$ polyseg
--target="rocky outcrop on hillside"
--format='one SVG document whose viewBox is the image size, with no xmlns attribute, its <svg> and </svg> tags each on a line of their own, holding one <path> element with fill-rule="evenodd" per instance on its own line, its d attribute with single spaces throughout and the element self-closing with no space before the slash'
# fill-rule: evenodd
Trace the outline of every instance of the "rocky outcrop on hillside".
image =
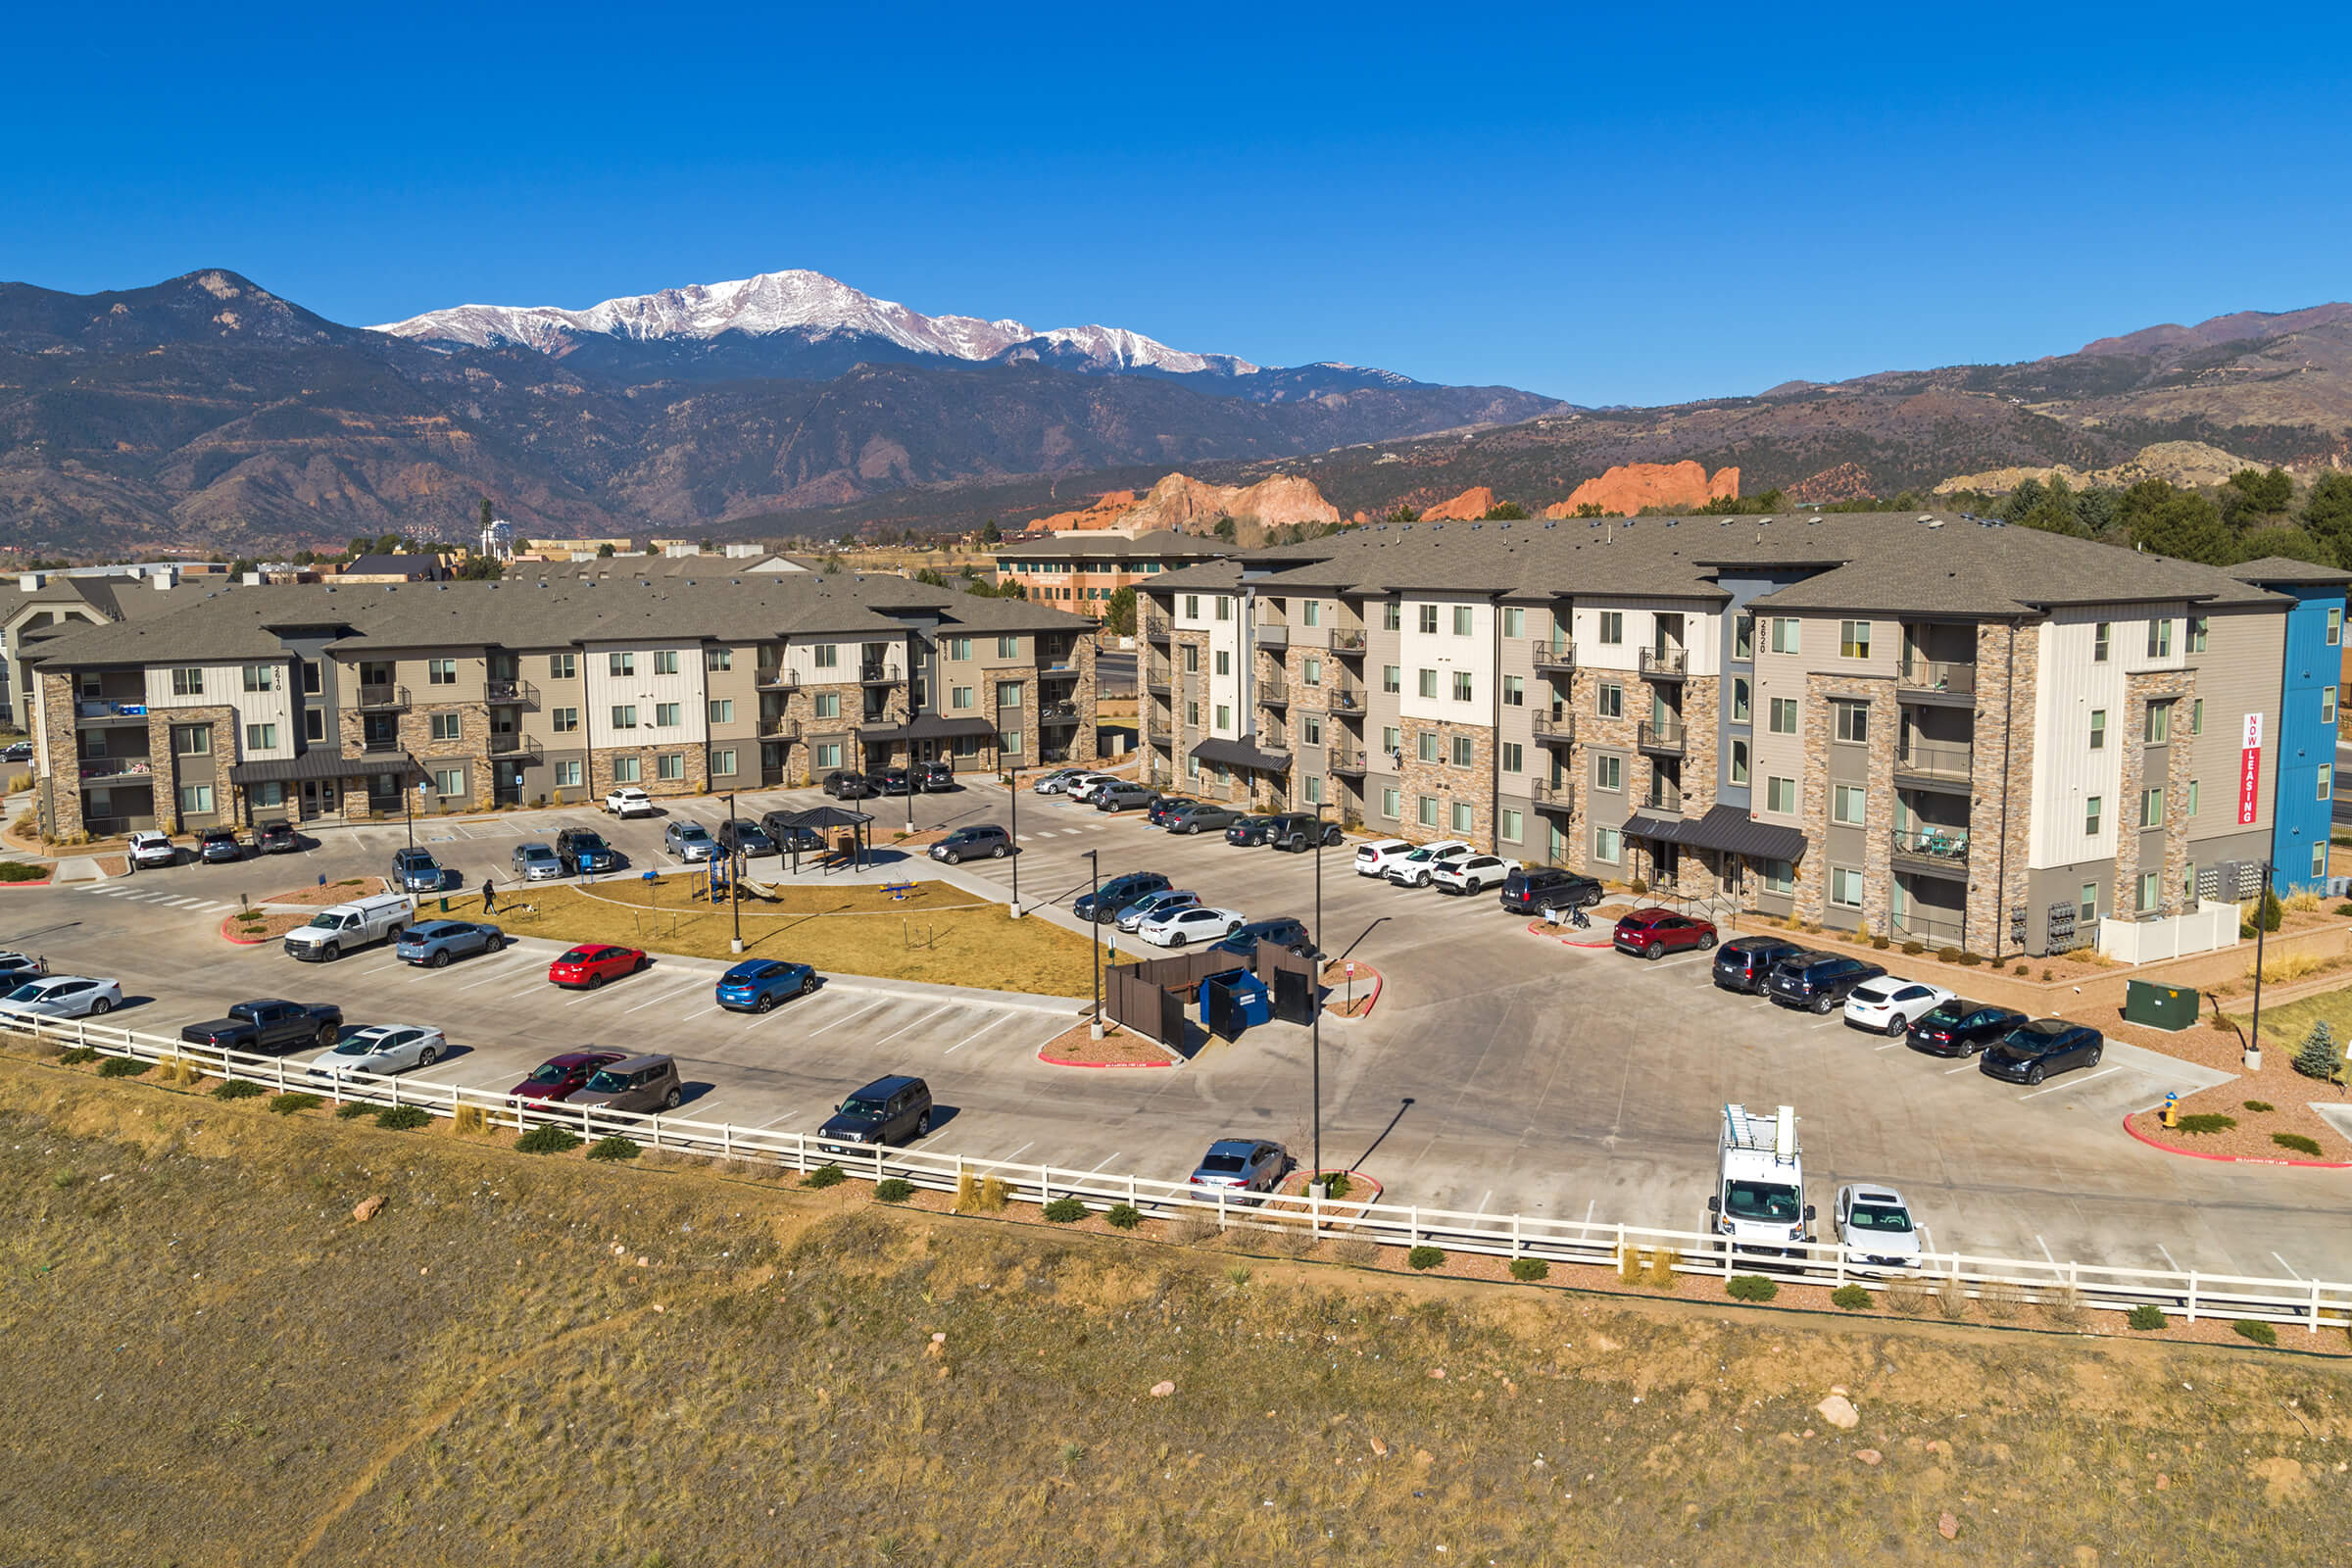
<svg viewBox="0 0 2352 1568">
<path fill-rule="evenodd" d="M 1491 487 L 1477 486 L 1466 490 L 1445 501 L 1423 510 L 1420 514 L 1423 520 L 1478 520 L 1498 503 Z"/>
<path fill-rule="evenodd" d="M 1573 517 L 1586 506 L 1597 507 L 1604 514 L 1634 517 L 1649 507 L 1695 510 L 1716 499 L 1739 496 L 1740 468 L 1728 466 L 1717 470 L 1711 479 L 1702 464 L 1688 460 L 1671 464 L 1637 463 L 1617 466 L 1579 485 L 1566 500 L 1546 509 L 1545 517 Z"/>
<path fill-rule="evenodd" d="M 1054 514 L 1035 519 L 1026 525 L 1030 531 L 1049 532 L 1101 530 L 1114 527 L 1136 505 L 1139 496 L 1132 490 L 1116 490 L 1102 494 L 1089 507 Z"/>
<path fill-rule="evenodd" d="M 1248 486 L 1218 486 L 1173 472 L 1160 480 L 1121 523 L 1137 533 L 1167 529 L 1184 532 L 1205 532 L 1222 516 L 1277 524 L 1308 522 L 1337 523 L 1342 515 L 1309 478 L 1280 473 Z"/>
<path fill-rule="evenodd" d="M 2005 495 L 2028 477 L 2046 484 L 2053 478 L 2062 478 L 2070 487 L 2102 486 L 2127 487 L 2152 477 L 2182 486 L 2218 485 L 2241 469 L 2266 466 L 2197 441 L 2165 441 L 2144 446 L 2133 457 L 2112 466 L 2086 470 L 2063 464 L 2049 466 L 2010 466 L 1952 476 L 1936 484 L 1934 492 L 1940 495 L 1966 490 Z"/>
<path fill-rule="evenodd" d="M 1846 462 L 1819 471 L 1788 487 L 1787 494 L 1789 501 L 1799 504 L 1821 504 L 1865 498 L 1878 494 L 1868 471 L 1856 463 Z"/>
</svg>

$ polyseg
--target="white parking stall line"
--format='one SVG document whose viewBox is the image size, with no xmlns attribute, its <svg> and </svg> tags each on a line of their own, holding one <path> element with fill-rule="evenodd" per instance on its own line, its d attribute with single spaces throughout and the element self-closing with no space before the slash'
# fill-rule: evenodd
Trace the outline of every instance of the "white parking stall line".
<svg viewBox="0 0 2352 1568">
<path fill-rule="evenodd" d="M 999 1014 L 955 1045 L 943 1051 L 943 1054 L 952 1054 L 985 1034 L 1008 1021 L 1012 1021 L 1018 1015 L 1006 1012 Z"/>
<path fill-rule="evenodd" d="M 2276 1250 L 2272 1250 L 2270 1254 L 2290 1277 L 2301 1281 L 2304 1277 L 2297 1271 L 2279 1254 Z"/>
<path fill-rule="evenodd" d="M 624 1009 L 624 1013 L 630 1013 L 652 1006 L 663 1004 L 675 1001 L 699 984 L 708 983 L 705 976 L 689 976 L 686 983 L 662 992 L 652 999 Z"/>
<path fill-rule="evenodd" d="M 1115 1152 L 1107 1156 L 1089 1169 L 1089 1174 L 1098 1172 L 1110 1163 L 1120 1157 L 1121 1152 Z"/>
<path fill-rule="evenodd" d="M 1960 1065 L 1945 1071 L 1944 1075 L 1951 1075 L 1971 1070 L 1982 1070 L 1973 1059 L 1965 1061 Z"/>
<path fill-rule="evenodd" d="M 2057 1266 L 2056 1260 L 2045 1241 L 2039 1234 L 2035 1232 L 2034 1237 L 2036 1244 L 2044 1253 L 2045 1258 L 2053 1267 Z"/>
<path fill-rule="evenodd" d="M 515 977 L 508 970 L 518 959 L 524 969 L 535 966 L 538 955 L 525 953 L 494 956 L 490 961 L 498 967 L 498 972 L 473 980 L 457 989 L 469 990 L 485 985 L 507 983 Z"/>
<path fill-rule="evenodd" d="M 1883 1052 L 1904 1046 L 1908 1043 L 1901 1039 L 1893 1039 L 1873 1050 L 1877 1052 Z"/>
<path fill-rule="evenodd" d="M 858 1017 L 864 1016 L 889 1005 L 897 999 L 893 998 L 874 1003 L 844 1017 L 819 1026 L 810 1032 L 810 1037 L 826 1032 Z"/>
<path fill-rule="evenodd" d="M 1844 1021 L 1842 1017 L 1834 1015 L 1811 1026 L 1815 1031 L 1829 1028 L 1844 1026 Z"/>
<path fill-rule="evenodd" d="M 2104 1068 L 2081 1080 L 2076 1080 L 2071 1083 L 2063 1082 L 2046 1086 L 2018 1097 L 2021 1102 L 2059 1090 L 2079 1087 L 2082 1084 L 2107 1076 L 2124 1068 L 2121 1063 L 2114 1066 Z"/>
<path fill-rule="evenodd" d="M 1005 1154 L 994 1157 L 1001 1163 L 1008 1163 L 1012 1161 L 1022 1152 L 1034 1145 L 1035 1140 L 1030 1140 Z"/>
<path fill-rule="evenodd" d="M 932 1009 L 902 1028 L 872 1043 L 876 1047 L 887 1043 L 928 1021 L 951 1008 L 944 1006 Z"/>
<path fill-rule="evenodd" d="M 2184 1272 L 2167 1249 L 2160 1243 L 2155 1243 L 2156 1249 L 2165 1259 L 2168 1266 L 2174 1273 L 2180 1273 Z"/>
<path fill-rule="evenodd" d="M 1709 955 L 1702 952 L 1687 955 L 1676 958 L 1659 960 L 1653 967 L 1663 969 L 1685 966 L 1698 962 L 1711 961 Z"/>
</svg>

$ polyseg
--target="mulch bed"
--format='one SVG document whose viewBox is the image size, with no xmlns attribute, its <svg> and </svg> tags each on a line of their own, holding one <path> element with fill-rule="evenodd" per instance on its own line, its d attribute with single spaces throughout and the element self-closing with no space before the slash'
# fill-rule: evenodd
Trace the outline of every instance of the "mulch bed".
<svg viewBox="0 0 2352 1568">
<path fill-rule="evenodd" d="M 1092 1039 L 1090 1022 L 1081 1022 L 1046 1043 L 1037 1054 L 1047 1064 L 1066 1066 L 1143 1068 L 1178 1065 L 1178 1059 L 1155 1042 L 1114 1027 L 1106 1031 L 1101 1040 Z"/>
<path fill-rule="evenodd" d="M 304 913 L 287 911 L 262 913 L 258 919 L 243 919 L 234 915 L 223 918 L 219 928 L 220 937 L 234 944 L 248 946 L 264 944 L 276 940 L 289 931 L 307 923 L 311 916 Z"/>
<path fill-rule="evenodd" d="M 1328 1012 L 1343 1018 L 1360 1018 L 1370 1013 L 1384 987 L 1384 978 L 1376 968 L 1359 960 L 1334 961 L 1326 963 L 1322 973 L 1322 984 L 1328 993 L 1324 1007 Z M 1351 961 L 1354 972 L 1351 978 L 1347 971 Z"/>
<path fill-rule="evenodd" d="M 292 905 L 315 907 L 334 905 L 371 896 L 386 890 L 388 884 L 383 877 L 370 875 L 330 881 L 323 886 L 314 885 L 267 895 L 257 903 Z"/>
</svg>

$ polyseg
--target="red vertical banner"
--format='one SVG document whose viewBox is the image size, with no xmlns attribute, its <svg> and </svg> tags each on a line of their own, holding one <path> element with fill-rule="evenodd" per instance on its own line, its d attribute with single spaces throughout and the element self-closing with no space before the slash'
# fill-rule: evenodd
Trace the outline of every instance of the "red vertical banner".
<svg viewBox="0 0 2352 1568">
<path fill-rule="evenodd" d="M 2262 715 L 2258 710 L 2244 714 L 2242 739 L 2237 821 L 2241 825 L 2251 825 L 2257 820 L 2261 770 Z"/>
</svg>

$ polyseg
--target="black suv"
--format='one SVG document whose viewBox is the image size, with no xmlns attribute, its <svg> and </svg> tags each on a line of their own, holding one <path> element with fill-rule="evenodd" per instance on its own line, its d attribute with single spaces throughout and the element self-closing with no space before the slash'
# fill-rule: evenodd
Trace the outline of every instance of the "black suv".
<svg viewBox="0 0 2352 1568">
<path fill-rule="evenodd" d="M 1266 846 L 1301 854 L 1320 843 L 1326 846 L 1337 846 L 1344 837 L 1338 823 L 1324 822 L 1319 825 L 1316 815 L 1310 812 L 1280 813 L 1267 819 L 1263 842 Z"/>
<path fill-rule="evenodd" d="M 917 792 L 910 773 L 906 767 L 893 765 L 884 767 L 872 776 L 873 786 L 882 797 L 905 796 Z"/>
<path fill-rule="evenodd" d="M 958 788 L 952 762 L 942 760 L 917 763 L 914 776 L 917 785 L 922 791 L 934 793 L 950 792 Z"/>
<path fill-rule="evenodd" d="M 1749 995 L 1762 993 L 1775 967 L 1785 960 L 1802 956 L 1805 952 L 1801 946 L 1784 938 L 1765 936 L 1741 937 L 1722 945 L 1711 967 L 1713 984 L 1720 988 Z"/>
<path fill-rule="evenodd" d="M 262 854 L 294 853 L 301 851 L 301 843 L 291 824 L 283 818 L 260 823 L 256 831 L 257 846 Z"/>
<path fill-rule="evenodd" d="M 746 857 L 775 853 L 777 847 L 763 828 L 749 821 L 731 818 L 720 823 L 714 834 L 722 851 L 731 854 L 739 852 Z"/>
<path fill-rule="evenodd" d="M 996 824 L 976 824 L 956 828 L 929 848 L 929 858 L 955 865 L 968 858 L 984 857 L 1002 858 L 1015 853 L 1011 837 L 1004 827 Z"/>
<path fill-rule="evenodd" d="M 1766 993 L 1775 1004 L 1807 1009 L 1825 1015 L 1842 1004 L 1852 989 L 1864 981 L 1884 976 L 1887 971 L 1882 966 L 1853 957 L 1802 951 L 1785 958 L 1770 971 Z"/>
<path fill-rule="evenodd" d="M 1310 933 L 1302 921 L 1295 917 L 1279 917 L 1247 923 L 1216 944 L 1211 951 L 1226 950 L 1248 957 L 1253 956 L 1259 941 L 1271 943 L 1300 956 L 1316 957 L 1317 952 Z"/>
<path fill-rule="evenodd" d="M 827 774 L 822 783 L 822 792 L 836 799 L 853 800 L 866 798 L 876 792 L 864 775 L 856 771 L 834 770 Z"/>
<path fill-rule="evenodd" d="M 571 875 L 612 870 L 617 864 L 615 854 L 596 831 L 578 828 L 565 828 L 558 834 L 554 847 L 563 874 Z"/>
<path fill-rule="evenodd" d="M 1264 846 L 1270 842 L 1269 832 L 1274 819 L 1262 816 L 1245 815 L 1237 818 L 1227 827 L 1225 836 L 1228 843 L 1235 846 L 1251 847 Z"/>
<path fill-rule="evenodd" d="M 1102 885 L 1099 892 L 1080 896 L 1073 904 L 1072 911 L 1080 920 L 1091 920 L 1099 924 L 1112 921 L 1121 909 L 1150 894 L 1171 889 L 1172 884 L 1164 874 L 1153 872 L 1130 872 Z"/>
<path fill-rule="evenodd" d="M 1498 897 L 1501 908 L 1515 914 L 1542 914 L 1555 908 L 1585 908 L 1596 904 L 1603 894 L 1598 881 L 1564 869 L 1539 866 L 1510 871 L 1505 877 Z"/>
<path fill-rule="evenodd" d="M 904 1143 L 929 1133 L 934 1103 L 926 1082 L 919 1078 L 896 1075 L 878 1079 L 854 1093 L 836 1107 L 836 1114 L 823 1123 L 818 1132 L 819 1147 L 828 1153 L 848 1152 L 856 1146 Z"/>
</svg>

